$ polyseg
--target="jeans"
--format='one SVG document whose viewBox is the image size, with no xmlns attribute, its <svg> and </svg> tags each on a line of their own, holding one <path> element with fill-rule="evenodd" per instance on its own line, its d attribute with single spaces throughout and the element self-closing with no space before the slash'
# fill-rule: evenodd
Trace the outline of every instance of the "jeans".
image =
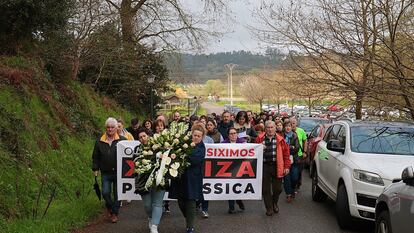
<svg viewBox="0 0 414 233">
<path fill-rule="evenodd" d="M 117 179 L 116 172 L 111 172 L 107 173 L 102 173 L 102 195 L 105 201 L 105 205 L 107 209 L 111 211 L 113 214 L 118 215 L 119 213 L 120 205 L 120 201 L 118 201 L 117 190 Z M 113 194 L 113 198 L 112 200 L 112 196 Z"/>
<path fill-rule="evenodd" d="M 262 192 L 262 193 L 265 205 L 267 211 L 272 210 L 273 206 L 277 205 L 279 198 L 279 196 L 282 191 L 282 178 L 278 178 L 276 172 L 276 163 L 264 163 L 263 166 Z"/>
<path fill-rule="evenodd" d="M 293 163 L 291 166 L 289 173 L 284 178 L 284 185 L 285 193 L 288 195 L 294 195 L 295 189 L 298 181 L 299 175 L 299 168 L 297 163 Z"/>
<path fill-rule="evenodd" d="M 151 218 L 151 224 L 154 225 L 159 225 L 162 215 L 163 212 L 162 207 L 165 190 L 158 190 L 154 188 L 153 189 L 152 188 L 148 194 L 142 195 L 142 198 L 144 206 L 145 211 L 148 217 Z"/>
</svg>

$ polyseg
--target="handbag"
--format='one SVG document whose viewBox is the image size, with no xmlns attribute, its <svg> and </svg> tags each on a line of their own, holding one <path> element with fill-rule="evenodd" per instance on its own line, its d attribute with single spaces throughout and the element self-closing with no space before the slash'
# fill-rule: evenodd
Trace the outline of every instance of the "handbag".
<svg viewBox="0 0 414 233">
<path fill-rule="evenodd" d="M 135 194 L 144 195 L 150 192 L 145 188 L 145 185 L 151 173 L 149 172 L 141 174 L 139 174 L 135 179 Z"/>
</svg>

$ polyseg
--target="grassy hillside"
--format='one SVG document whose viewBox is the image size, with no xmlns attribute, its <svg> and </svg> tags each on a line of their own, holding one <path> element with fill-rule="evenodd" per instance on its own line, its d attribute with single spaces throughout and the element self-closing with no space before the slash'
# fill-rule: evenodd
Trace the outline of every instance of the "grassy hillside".
<svg viewBox="0 0 414 233">
<path fill-rule="evenodd" d="M 96 197 L 92 189 L 93 178 L 90 166 L 94 139 L 101 134 L 104 128 L 103 124 L 108 116 L 121 117 L 127 120 L 131 119 L 131 114 L 117 106 L 113 101 L 98 95 L 91 89 L 72 81 L 52 80 L 48 74 L 40 70 L 36 62 L 18 57 L 0 57 L 0 191 L 0 232 L 66 232 L 75 227 L 84 224 L 88 218 L 102 211 L 102 205 Z"/>
</svg>

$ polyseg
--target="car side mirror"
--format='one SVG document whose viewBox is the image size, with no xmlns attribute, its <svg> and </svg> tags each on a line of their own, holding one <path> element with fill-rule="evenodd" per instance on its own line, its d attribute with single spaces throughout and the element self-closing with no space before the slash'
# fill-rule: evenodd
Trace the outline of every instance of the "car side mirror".
<svg viewBox="0 0 414 233">
<path fill-rule="evenodd" d="M 402 175 L 401 177 L 404 183 L 409 184 L 414 184 L 414 170 L 412 166 L 408 166 L 410 167 L 407 167 L 403 170 Z"/>
<path fill-rule="evenodd" d="M 327 149 L 331 151 L 333 151 L 343 153 L 345 152 L 345 148 L 341 146 L 341 144 L 339 140 L 332 140 L 328 141 L 327 145 Z"/>
</svg>

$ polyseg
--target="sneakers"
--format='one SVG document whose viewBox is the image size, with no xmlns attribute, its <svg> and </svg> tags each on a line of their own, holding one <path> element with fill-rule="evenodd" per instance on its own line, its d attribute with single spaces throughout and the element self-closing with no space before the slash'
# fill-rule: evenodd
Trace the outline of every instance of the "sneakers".
<svg viewBox="0 0 414 233">
<path fill-rule="evenodd" d="M 150 229 L 150 233 L 158 233 L 157 225 L 151 225 Z"/>
<path fill-rule="evenodd" d="M 208 212 L 207 211 L 203 211 L 201 212 L 202 218 L 208 218 L 209 216 Z"/>
<path fill-rule="evenodd" d="M 236 212 L 237 211 L 233 209 L 229 209 L 228 212 L 230 214 L 235 214 Z"/>
<path fill-rule="evenodd" d="M 111 222 L 113 223 L 117 223 L 118 221 L 118 216 L 116 214 L 112 214 L 111 218 Z"/>
<path fill-rule="evenodd" d="M 187 228 L 186 233 L 194 233 L 194 228 Z"/>
</svg>

